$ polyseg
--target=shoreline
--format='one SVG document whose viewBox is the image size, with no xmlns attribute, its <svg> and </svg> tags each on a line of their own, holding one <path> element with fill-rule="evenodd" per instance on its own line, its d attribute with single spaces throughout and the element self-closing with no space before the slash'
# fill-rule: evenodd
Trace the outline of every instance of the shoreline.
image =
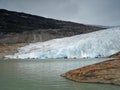
<svg viewBox="0 0 120 90">
<path fill-rule="evenodd" d="M 65 78 L 76 82 L 87 83 L 103 83 L 110 84 L 119 85 L 120 87 L 120 52 L 118 53 L 117 53 L 113 55 L 112 55 L 108 58 L 113 58 L 110 60 L 106 61 L 91 65 L 80 68 L 73 70 L 71 70 L 61 75 L 61 76 Z M 17 49 L 28 44 L 29 43 L 20 43 L 16 44 L 0 44 L 0 59 L 3 59 L 5 55 L 7 55 L 17 53 Z"/>
<path fill-rule="evenodd" d="M 120 56 L 119 58 L 120 54 L 120 53 L 116 53 L 118 54 L 115 54 L 109 57 L 112 58 L 117 58 L 115 59 L 114 59 L 106 61 L 91 65 L 76 69 L 72 70 L 69 71 L 61 75 L 63 77 L 70 80 L 82 83 L 98 83 L 118 85 L 120 86 Z"/>
</svg>

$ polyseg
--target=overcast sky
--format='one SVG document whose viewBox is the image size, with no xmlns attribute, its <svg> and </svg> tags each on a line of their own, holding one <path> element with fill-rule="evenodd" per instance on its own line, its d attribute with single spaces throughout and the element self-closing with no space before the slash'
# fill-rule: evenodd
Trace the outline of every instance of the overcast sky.
<svg viewBox="0 0 120 90">
<path fill-rule="evenodd" d="M 3 9 L 3 8 L 6 9 L 10 10 L 23 12 L 30 13 L 36 15 L 48 17 L 63 20 L 71 21 L 88 24 L 105 25 L 120 25 L 120 0 L 0 0 L 0 8 Z"/>
</svg>

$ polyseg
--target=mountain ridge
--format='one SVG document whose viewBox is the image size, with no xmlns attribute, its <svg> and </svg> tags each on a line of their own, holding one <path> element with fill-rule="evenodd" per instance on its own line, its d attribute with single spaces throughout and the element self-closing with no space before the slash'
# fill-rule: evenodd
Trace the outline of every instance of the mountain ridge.
<svg viewBox="0 0 120 90">
<path fill-rule="evenodd" d="M 105 28 L 101 27 L 100 27 L 88 25 L 82 24 L 66 21 L 59 20 L 48 18 L 43 17 L 35 15 L 28 14 L 21 12 L 9 11 L 4 9 L 0 9 L 0 43 L 20 43 L 33 42 L 44 41 L 56 38 L 66 37 L 80 34 L 87 33 L 103 29 Z M 41 36 L 42 38 L 42 39 L 40 38 Z M 22 34 L 22 38 L 21 36 Z"/>
</svg>

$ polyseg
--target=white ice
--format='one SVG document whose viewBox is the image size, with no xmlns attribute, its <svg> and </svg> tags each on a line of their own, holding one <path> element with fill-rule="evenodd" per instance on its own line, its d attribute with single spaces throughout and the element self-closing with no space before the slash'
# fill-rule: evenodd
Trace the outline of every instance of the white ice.
<svg viewBox="0 0 120 90">
<path fill-rule="evenodd" d="M 18 49 L 18 53 L 17 53 L 13 55 L 7 55 L 6 58 L 13 58 L 18 59 L 18 58 L 22 59 L 29 58 L 38 58 L 42 59 L 51 58 L 88 58 L 101 57 L 105 57 L 113 54 L 120 51 L 120 27 L 116 27 L 118 28 L 115 28 L 103 30 L 98 31 L 86 34 L 78 35 L 75 36 L 62 38 L 56 39 L 51 40 L 43 42 L 32 43 L 29 45 L 22 47 Z"/>
</svg>

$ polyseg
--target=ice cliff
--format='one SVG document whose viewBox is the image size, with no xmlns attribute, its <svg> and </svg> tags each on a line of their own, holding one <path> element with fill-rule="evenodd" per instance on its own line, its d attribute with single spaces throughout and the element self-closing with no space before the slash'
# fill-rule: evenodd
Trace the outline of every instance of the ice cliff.
<svg viewBox="0 0 120 90">
<path fill-rule="evenodd" d="M 50 40 L 45 42 L 30 43 L 32 44 L 25 46 L 18 49 L 18 53 L 17 53 L 13 55 L 7 55 L 6 58 L 15 58 L 15 59 L 19 58 L 23 59 L 28 58 L 38 58 L 42 59 L 51 58 L 84 58 L 105 57 L 111 55 L 120 51 L 120 27 L 116 27 L 118 28 L 107 29 L 94 32 L 86 34 L 78 35 L 75 36 L 62 38 Z"/>
</svg>

